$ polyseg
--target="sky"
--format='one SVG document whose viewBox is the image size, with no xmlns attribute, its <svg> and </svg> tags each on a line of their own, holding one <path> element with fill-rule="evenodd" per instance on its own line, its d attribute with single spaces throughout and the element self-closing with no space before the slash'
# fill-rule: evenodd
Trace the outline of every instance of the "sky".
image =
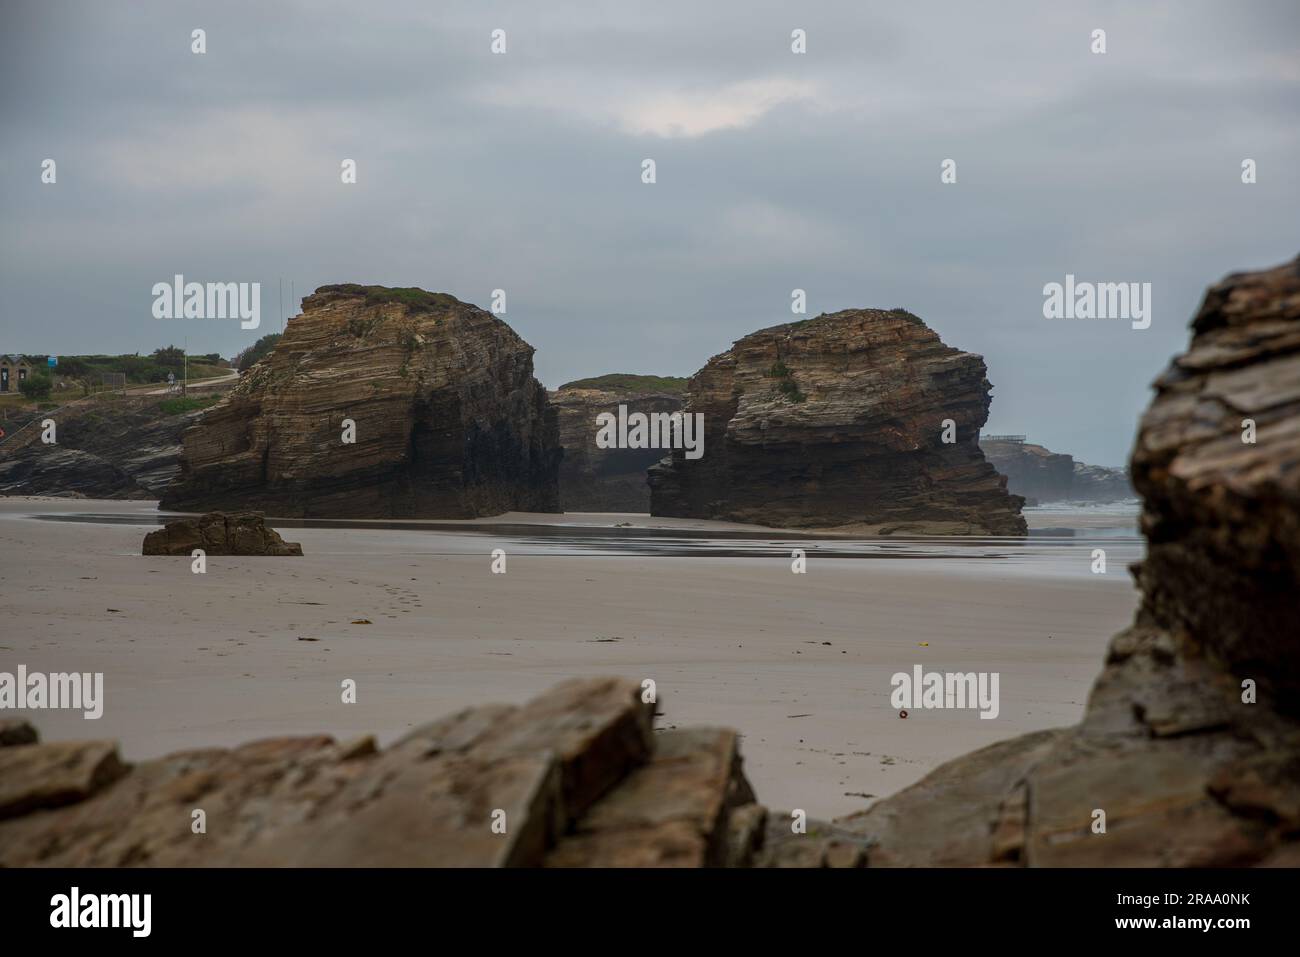
<svg viewBox="0 0 1300 957">
<path fill-rule="evenodd" d="M 1188 342 L 1187 326 L 1207 286 L 1231 272 L 1274 265 L 1300 253 L 1300 3 L 1282 2 L 1019 3 L 711 2 L 602 3 L 538 2 L 13 2 L 0 3 L 0 352 L 43 354 L 146 352 L 171 343 L 229 356 L 280 326 L 279 282 L 289 315 L 314 287 L 339 282 L 425 287 L 488 307 L 495 288 L 507 291 L 505 320 L 536 349 L 536 374 L 548 386 L 614 371 L 687 376 L 748 332 L 791 320 L 791 290 L 805 289 L 809 316 L 853 307 L 909 308 L 951 345 L 985 356 L 994 390 L 987 431 L 1018 433 L 1091 464 L 1123 465 L 1154 378 Z M 180 273 L 190 282 L 261 282 L 262 327 L 245 331 L 236 320 L 154 318 L 152 286 Z M 1152 324 L 1044 318 L 1044 286 L 1070 274 L 1080 281 L 1151 283 Z M 806 31 L 806 54 L 791 52 L 793 30 Z M 1257 182 L 1242 183 L 1242 160 L 1255 160 Z M 206 53 L 192 53 L 192 30 L 206 31 Z M 356 161 L 356 183 L 341 182 L 343 160 Z M 956 161 L 956 183 L 940 182 L 946 159 Z M 55 159 L 55 183 L 42 183 L 43 160 Z M 655 160 L 655 183 L 642 182 L 643 159 Z M 505 53 L 492 53 L 493 30 L 504 30 Z M 1105 30 L 1106 53 L 1092 53 L 1096 29 Z"/>
</svg>

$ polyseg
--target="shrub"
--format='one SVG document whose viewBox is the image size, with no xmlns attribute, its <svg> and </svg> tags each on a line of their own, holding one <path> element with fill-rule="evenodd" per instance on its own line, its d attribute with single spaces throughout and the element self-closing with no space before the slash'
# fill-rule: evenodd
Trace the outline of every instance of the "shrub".
<svg viewBox="0 0 1300 957">
<path fill-rule="evenodd" d="M 164 367 L 177 368 L 181 368 L 184 362 L 184 350 L 173 345 L 167 347 L 158 349 L 154 351 L 153 358 L 158 365 Z"/>
<path fill-rule="evenodd" d="M 789 399 L 794 402 L 801 402 L 805 401 L 805 397 L 798 388 L 792 379 L 786 378 L 781 380 L 778 386 L 779 391 Z"/>
<path fill-rule="evenodd" d="M 895 307 L 889 311 L 894 314 L 913 323 L 923 325 L 921 318 L 903 307 Z"/>
<path fill-rule="evenodd" d="M 30 375 L 18 383 L 20 392 L 29 400 L 44 400 L 49 398 L 53 388 L 53 384 L 49 374 L 39 373 Z"/>
<path fill-rule="evenodd" d="M 769 370 L 768 375 L 779 380 L 777 388 L 786 398 L 793 402 L 803 402 L 807 398 L 801 392 L 792 377 L 792 373 L 782 360 L 778 359 Z"/>
<path fill-rule="evenodd" d="M 252 346 L 238 353 L 233 361 L 238 371 L 243 372 L 270 353 L 274 348 L 281 336 L 276 332 L 262 337 Z"/>
</svg>

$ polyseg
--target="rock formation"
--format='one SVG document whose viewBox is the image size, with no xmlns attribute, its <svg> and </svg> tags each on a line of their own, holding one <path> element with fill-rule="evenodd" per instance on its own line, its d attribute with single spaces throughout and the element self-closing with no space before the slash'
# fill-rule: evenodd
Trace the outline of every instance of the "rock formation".
<svg viewBox="0 0 1300 957">
<path fill-rule="evenodd" d="M 48 445 L 39 442 L 40 428 L 31 426 L 0 444 L 0 495 L 46 495 L 114 499 L 156 499 L 168 483 L 179 474 L 182 436 L 203 414 L 203 409 L 172 413 L 167 408 L 174 396 L 115 396 L 72 403 L 53 415 L 57 424 L 58 444 Z M 211 394 L 194 389 L 192 396 Z"/>
<path fill-rule="evenodd" d="M 609 376 L 566 384 L 550 394 L 550 401 L 558 411 L 560 441 L 565 451 L 559 474 L 561 508 L 566 511 L 650 512 L 650 496 L 646 471 L 667 453 L 660 449 L 600 449 L 596 445 L 597 416 L 605 412 L 617 414 L 618 406 L 625 405 L 629 413 L 674 413 L 683 409 L 685 381 L 645 376 Z"/>
<path fill-rule="evenodd" d="M 1132 500 L 1136 497 L 1126 470 L 1085 464 L 1074 460 L 1070 454 L 1052 452 L 1043 446 L 1025 442 L 1021 436 L 985 436 L 980 438 L 980 446 L 985 457 L 1000 474 L 1007 477 L 1007 488 L 1012 493 L 1024 497 L 1029 504 L 1066 501 L 1099 503 Z"/>
<path fill-rule="evenodd" d="M 145 537 L 142 548 L 142 555 L 191 556 L 193 549 L 202 549 L 206 555 L 251 556 L 302 556 L 302 549 L 299 543 L 285 543 L 276 530 L 266 527 L 262 514 L 249 512 L 232 514 L 212 512 L 198 518 L 185 518 L 167 522 L 164 528 L 149 532 Z"/>
<path fill-rule="evenodd" d="M 687 412 L 704 414 L 704 456 L 690 461 L 680 449 L 650 470 L 651 512 L 655 515 L 721 519 L 789 527 L 861 526 L 883 534 L 899 532 L 1026 534 L 1019 497 L 1007 494 L 1005 482 L 985 460 L 976 441 L 989 410 L 990 388 L 982 358 L 947 346 L 920 319 L 906 311 L 850 310 L 758 331 L 737 341 L 730 350 L 712 358 L 690 381 Z M 956 423 L 955 443 L 944 443 L 945 419 Z"/>
<path fill-rule="evenodd" d="M 125 499 L 143 497 L 141 487 L 118 466 L 102 457 L 82 450 L 38 443 L 26 446 L 9 457 L 0 458 L 0 495 L 40 495 L 73 498 Z"/>
<path fill-rule="evenodd" d="M 981 437 L 979 445 L 986 459 L 999 473 L 1007 478 L 1007 487 L 1009 491 L 1026 499 L 1027 504 L 1035 505 L 1042 502 L 1066 500 L 1070 498 L 1074 475 L 1074 463 L 1071 456 L 1051 452 L 1043 446 L 1019 441 Z"/>
<path fill-rule="evenodd" d="M 0 734 L 0 866 L 50 865 L 57 866 L 742 866 L 752 863 L 764 840 L 766 817 L 743 774 L 734 731 L 713 729 L 651 731 L 653 705 L 642 703 L 640 685 L 617 678 L 567 681 L 524 707 L 479 706 L 423 726 L 381 751 L 370 736 L 342 744 L 324 736 L 271 739 L 234 748 L 188 751 L 131 766 L 122 760 L 113 741 L 36 743 L 30 728 L 10 727 Z M 200 806 L 213 824 L 202 836 L 191 833 L 192 810 Z"/>
<path fill-rule="evenodd" d="M 1133 480 L 1144 501 L 1142 527 L 1148 541 L 1147 557 L 1134 568 L 1142 601 L 1133 625 L 1114 638 L 1080 726 L 1008 740 L 946 764 L 909 789 L 840 824 L 872 841 L 871 865 L 1219 866 L 1300 864 L 1300 631 L 1294 608 L 1300 585 L 1300 270 L 1299 259 L 1268 271 L 1234 275 L 1209 290 L 1192 326 L 1193 344 L 1155 381 L 1157 395 L 1142 419 L 1131 462 Z M 1098 809 L 1105 814 L 1105 833 L 1094 830 Z M 1245 420 L 1254 421 L 1254 441 L 1248 441 Z"/>
<path fill-rule="evenodd" d="M 1073 466 L 1074 472 L 1070 501 L 1102 503 L 1133 500 L 1137 495 L 1127 469 L 1090 465 L 1076 461 Z"/>
<path fill-rule="evenodd" d="M 1009 739 L 945 764 L 915 785 L 860 814 L 795 835 L 786 816 L 758 805 L 742 770 L 735 732 L 718 729 L 652 731 L 653 706 L 642 703 L 638 683 L 611 678 L 568 681 L 523 707 L 479 706 L 422 727 L 381 751 L 369 737 L 341 744 L 325 736 L 273 739 L 236 748 L 189 751 L 130 766 L 110 741 L 43 743 L 22 722 L 0 721 L 0 866 L 260 865 L 823 866 L 1181 866 L 1300 865 L 1300 630 L 1293 613 L 1300 568 L 1300 259 L 1276 269 L 1232 276 L 1209 291 L 1193 325 L 1193 344 L 1156 382 L 1157 395 L 1141 422 L 1130 470 L 1143 500 L 1147 556 L 1134 570 L 1143 600 L 1133 625 L 1114 637 L 1081 725 Z M 197 840 L 189 828 L 196 806 L 223 822 Z M 491 826 L 504 813 L 505 833 Z"/>
<path fill-rule="evenodd" d="M 181 476 L 163 493 L 161 508 L 183 511 L 255 508 L 277 516 L 352 517 L 471 517 L 513 510 L 558 511 L 557 473 L 560 457 L 555 414 L 532 373 L 532 348 L 494 315 L 442 293 L 350 285 L 323 286 L 305 300 L 303 314 L 291 320 L 273 352 L 243 375 L 234 391 L 185 434 Z M 349 421 L 355 441 L 347 442 Z"/>
</svg>

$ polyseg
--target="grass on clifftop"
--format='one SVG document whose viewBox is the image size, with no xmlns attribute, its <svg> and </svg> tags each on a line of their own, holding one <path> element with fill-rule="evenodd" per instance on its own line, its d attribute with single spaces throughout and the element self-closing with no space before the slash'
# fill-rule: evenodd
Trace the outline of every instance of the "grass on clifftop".
<svg viewBox="0 0 1300 957">
<path fill-rule="evenodd" d="M 454 297 L 444 293 L 434 293 L 415 287 L 386 287 L 374 285 L 368 286 L 352 283 L 321 286 L 316 293 L 337 293 L 364 297 L 366 305 L 378 305 L 386 303 L 399 303 L 417 310 L 428 311 L 457 304 L 458 300 Z"/>
<path fill-rule="evenodd" d="M 594 389 L 615 392 L 642 393 L 659 392 L 677 394 L 685 394 L 688 379 L 679 377 L 615 373 L 571 381 L 559 387 L 559 391 L 574 389 Z"/>
<path fill-rule="evenodd" d="M 166 415 L 172 415 L 185 413 L 199 409 L 203 409 L 215 404 L 220 398 L 216 396 L 193 397 L 184 396 L 164 400 L 158 404 L 159 410 Z"/>
<path fill-rule="evenodd" d="M 924 326 L 925 324 L 921 318 L 903 307 L 893 307 L 889 312 L 918 325 Z"/>
<path fill-rule="evenodd" d="M 925 326 L 924 320 L 904 307 L 895 307 L 887 310 L 877 309 L 873 307 L 867 307 L 862 309 L 850 309 L 842 310 L 836 313 L 823 313 L 810 318 L 783 324 L 784 328 L 791 330 L 797 329 L 813 322 L 824 319 L 831 318 L 847 313 L 868 312 L 883 312 L 892 315 L 916 325 Z"/>
</svg>

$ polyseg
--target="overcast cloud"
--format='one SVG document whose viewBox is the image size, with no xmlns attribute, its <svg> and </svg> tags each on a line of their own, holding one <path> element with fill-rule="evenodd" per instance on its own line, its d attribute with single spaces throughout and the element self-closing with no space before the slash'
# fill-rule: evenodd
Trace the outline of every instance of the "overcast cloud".
<svg viewBox="0 0 1300 957">
<path fill-rule="evenodd" d="M 1016 432 L 1095 464 L 1123 463 L 1152 379 L 1186 343 L 1186 326 L 1205 286 L 1230 271 L 1273 265 L 1300 251 L 1300 4 L 1280 3 L 724 3 L 262 2 L 241 3 L 4 2 L 0 40 L 0 352 L 147 352 L 170 342 L 230 355 L 278 327 L 277 280 L 293 281 L 299 298 L 326 282 L 416 285 L 487 306 L 494 287 L 508 291 L 507 321 L 536 348 L 537 375 L 548 385 L 611 371 L 688 375 L 744 333 L 790 319 L 790 290 L 806 288 L 810 315 L 854 306 L 909 307 L 952 345 L 985 355 L 995 393 L 989 429 Z M 236 321 L 154 320 L 150 287 L 178 273 L 197 281 L 261 281 L 263 328 L 244 332 Z M 1154 322 L 1142 332 L 1125 322 L 1044 320 L 1042 286 L 1069 273 L 1082 280 L 1152 282 Z M 807 30 L 808 54 L 790 53 L 791 29 Z M 358 184 L 340 184 L 342 159 L 357 160 Z M 506 29 L 508 54 L 491 55 L 490 32 Z M 1107 30 L 1107 54 L 1089 53 L 1092 29 Z M 58 184 L 40 183 L 40 162 L 57 160 Z M 957 185 L 939 183 L 944 158 L 957 160 Z M 1258 184 L 1241 184 L 1240 162 L 1257 160 Z M 207 54 L 190 53 L 192 29 L 207 30 Z M 641 184 L 641 160 L 656 159 L 658 183 Z"/>
</svg>

